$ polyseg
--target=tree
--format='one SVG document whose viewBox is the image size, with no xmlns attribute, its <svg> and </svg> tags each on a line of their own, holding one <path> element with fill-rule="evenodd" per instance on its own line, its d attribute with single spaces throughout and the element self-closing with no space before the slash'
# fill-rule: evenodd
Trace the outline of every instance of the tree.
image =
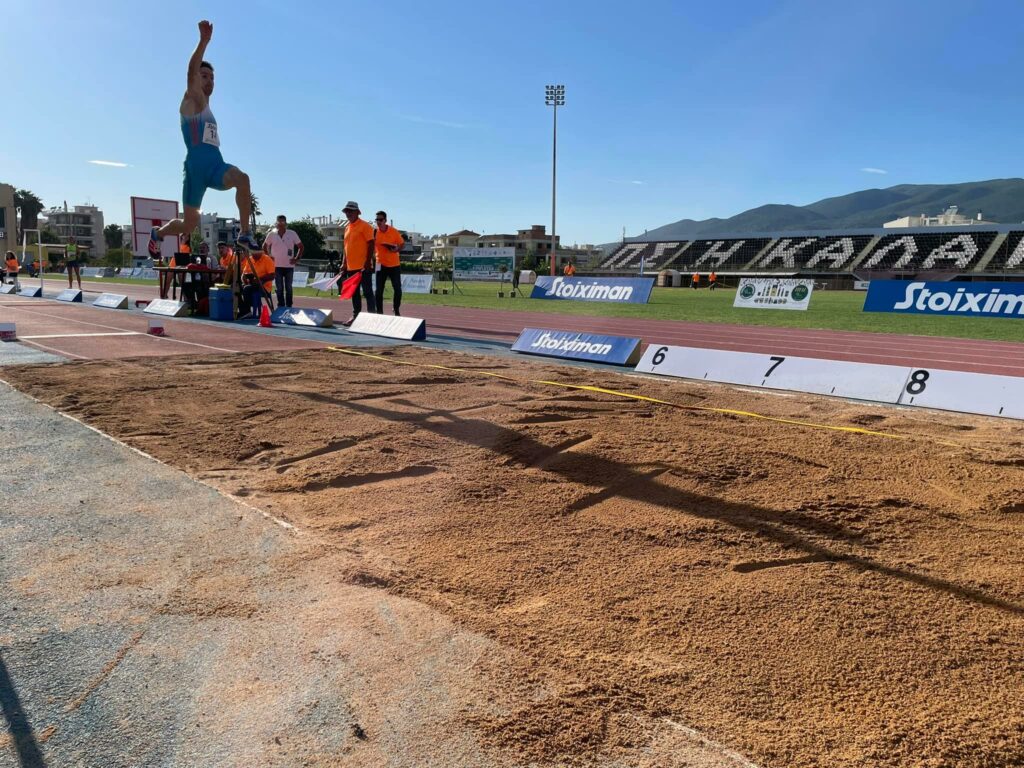
<svg viewBox="0 0 1024 768">
<path fill-rule="evenodd" d="M 105 226 L 103 233 L 107 248 L 114 249 L 121 248 L 123 244 L 123 236 L 121 226 L 112 223 Z"/>
<path fill-rule="evenodd" d="M 22 229 L 34 229 L 38 228 L 38 214 L 42 211 L 44 206 L 40 198 L 30 191 L 22 189 L 18 189 L 14 195 L 14 205 L 21 208 L 21 225 Z"/>
<path fill-rule="evenodd" d="M 313 223 L 306 221 L 293 221 L 288 224 L 289 229 L 294 230 L 299 237 L 304 247 L 304 258 L 311 260 L 323 260 L 327 257 L 324 250 L 325 242 L 324 237 Z"/>
<path fill-rule="evenodd" d="M 250 191 L 251 219 L 251 224 L 254 231 L 256 227 L 257 217 L 262 216 L 262 212 L 258 197 Z"/>
<path fill-rule="evenodd" d="M 56 244 L 61 243 L 61 236 L 54 230 L 47 225 L 39 234 L 41 243 Z M 25 227 L 31 230 L 32 227 Z"/>
</svg>

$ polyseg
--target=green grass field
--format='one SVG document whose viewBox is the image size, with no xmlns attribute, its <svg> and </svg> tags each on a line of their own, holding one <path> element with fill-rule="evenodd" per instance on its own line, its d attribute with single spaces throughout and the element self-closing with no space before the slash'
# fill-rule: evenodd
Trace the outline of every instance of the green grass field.
<svg viewBox="0 0 1024 768">
<path fill-rule="evenodd" d="M 497 298 L 499 283 L 459 282 L 460 294 L 404 294 L 403 303 L 552 313 L 557 314 L 640 318 L 780 327 L 844 330 L 1013 341 L 1024 341 L 1024 319 L 980 318 L 869 313 L 862 312 L 865 292 L 823 290 L 814 292 L 808 311 L 740 309 L 732 307 L 735 290 L 723 289 L 712 292 L 705 288 L 695 291 L 688 288 L 654 288 L 649 305 L 638 305 L 509 298 L 507 282 L 505 298 Z M 125 282 L 117 278 L 89 278 L 90 282 Z M 316 296 L 313 289 L 296 289 L 296 295 Z M 47 280 L 66 281 L 66 275 L 47 275 Z M 156 284 L 156 281 L 132 280 L 133 284 Z M 441 288 L 450 287 L 450 283 L 434 283 Z M 330 299 L 322 293 L 323 299 L 337 301 L 336 295 Z M 389 286 L 386 296 L 388 302 L 391 294 Z"/>
</svg>

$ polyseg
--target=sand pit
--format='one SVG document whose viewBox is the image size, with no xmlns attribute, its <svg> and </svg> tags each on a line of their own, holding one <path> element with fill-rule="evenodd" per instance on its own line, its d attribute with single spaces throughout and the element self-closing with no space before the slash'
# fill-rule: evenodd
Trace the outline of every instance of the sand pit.
<svg viewBox="0 0 1024 768">
<path fill-rule="evenodd" d="M 810 397 L 788 397 L 540 364 L 402 348 L 379 352 L 383 360 L 327 350 L 6 368 L 3 378 L 57 408 L 253 504 L 359 559 L 351 580 L 414 598 L 501 642 L 515 662 L 492 677 L 536 689 L 535 704 L 504 712 L 465 712 L 465 723 L 484 743 L 543 764 L 572 764 L 643 751 L 651 735 L 644 723 L 669 722 L 693 727 L 765 766 L 1004 766 L 1024 764 L 1024 495 L 1024 425 L 1006 421 L 878 407 Z M 677 409 L 596 392 L 482 376 L 483 372 L 605 387 L 672 401 Z M 702 410 L 711 407 L 883 432 L 891 437 L 803 426 Z"/>
</svg>

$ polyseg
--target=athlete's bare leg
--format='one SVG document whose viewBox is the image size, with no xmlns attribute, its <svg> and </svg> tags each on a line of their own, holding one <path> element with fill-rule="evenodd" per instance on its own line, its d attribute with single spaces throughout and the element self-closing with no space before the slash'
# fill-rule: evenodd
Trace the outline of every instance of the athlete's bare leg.
<svg viewBox="0 0 1024 768">
<path fill-rule="evenodd" d="M 243 235 L 250 233 L 252 225 L 251 218 L 251 189 L 249 176 L 236 167 L 231 167 L 224 175 L 222 183 L 225 189 L 236 188 L 236 202 L 239 212 L 240 230 Z"/>
<path fill-rule="evenodd" d="M 184 211 L 184 218 L 170 221 L 157 230 L 158 237 L 162 239 L 167 236 L 174 236 L 189 235 L 199 226 L 200 220 L 200 208 L 185 206 Z"/>
</svg>

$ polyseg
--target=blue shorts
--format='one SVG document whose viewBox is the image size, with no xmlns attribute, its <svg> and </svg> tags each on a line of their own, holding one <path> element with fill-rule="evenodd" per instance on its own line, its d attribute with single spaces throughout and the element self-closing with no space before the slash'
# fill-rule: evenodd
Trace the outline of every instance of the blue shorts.
<svg viewBox="0 0 1024 768">
<path fill-rule="evenodd" d="M 233 167 L 225 162 L 217 149 L 211 147 L 189 152 L 183 165 L 183 204 L 187 207 L 200 208 L 206 189 L 212 189 L 221 190 L 225 189 L 223 181 L 227 171 Z"/>
</svg>

